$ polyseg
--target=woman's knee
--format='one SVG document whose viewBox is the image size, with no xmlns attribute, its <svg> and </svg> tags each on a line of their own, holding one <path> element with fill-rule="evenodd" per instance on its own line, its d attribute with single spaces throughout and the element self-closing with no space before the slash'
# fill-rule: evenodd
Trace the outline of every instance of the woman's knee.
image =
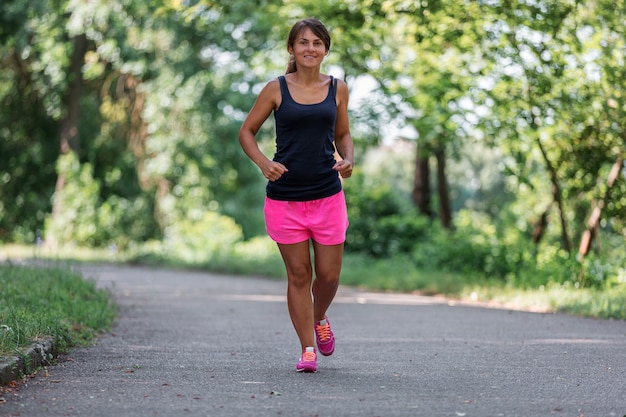
<svg viewBox="0 0 626 417">
<path fill-rule="evenodd" d="M 315 265 L 315 279 L 320 283 L 326 286 L 336 286 L 339 284 L 339 280 L 341 271 L 341 262 L 326 262 L 318 260 Z"/>
<path fill-rule="evenodd" d="M 288 278 L 288 285 L 296 287 L 303 287 L 307 286 L 310 287 L 312 280 L 312 271 L 310 267 L 302 266 L 300 267 L 293 267 L 289 268 L 287 272 Z"/>
<path fill-rule="evenodd" d="M 339 286 L 340 275 L 338 271 L 334 272 L 320 272 L 316 273 L 315 282 L 316 280 L 316 285 L 322 285 L 327 288 L 333 288 Z"/>
</svg>

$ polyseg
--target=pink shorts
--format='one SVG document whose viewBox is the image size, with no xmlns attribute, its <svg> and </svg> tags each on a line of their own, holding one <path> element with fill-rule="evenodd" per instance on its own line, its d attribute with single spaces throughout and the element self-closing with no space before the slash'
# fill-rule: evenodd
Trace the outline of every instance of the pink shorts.
<svg viewBox="0 0 626 417">
<path fill-rule="evenodd" d="M 345 241 L 348 224 L 347 208 L 343 190 L 338 193 L 329 197 L 316 200 L 300 202 L 296 201 L 282 201 L 270 199 L 266 197 L 264 209 L 266 228 L 268 235 L 276 242 L 282 244 L 292 244 L 302 242 L 311 239 L 323 245 L 332 245 L 340 244 Z"/>
</svg>

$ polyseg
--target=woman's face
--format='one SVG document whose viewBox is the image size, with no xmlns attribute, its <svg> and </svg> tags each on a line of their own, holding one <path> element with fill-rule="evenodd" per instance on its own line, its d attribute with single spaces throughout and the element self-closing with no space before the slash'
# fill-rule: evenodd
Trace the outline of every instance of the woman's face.
<svg viewBox="0 0 626 417">
<path fill-rule="evenodd" d="M 324 43 L 310 28 L 304 28 L 296 38 L 294 43 L 288 50 L 290 54 L 294 55 L 298 66 L 307 67 L 312 67 L 319 66 L 327 54 L 327 51 Z"/>
</svg>

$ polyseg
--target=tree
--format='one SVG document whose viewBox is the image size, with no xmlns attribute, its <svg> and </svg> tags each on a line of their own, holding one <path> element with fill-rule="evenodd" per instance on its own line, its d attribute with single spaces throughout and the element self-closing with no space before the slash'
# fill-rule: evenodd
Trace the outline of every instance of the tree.
<svg viewBox="0 0 626 417">
<path fill-rule="evenodd" d="M 413 188 L 413 202 L 425 216 L 438 216 L 443 226 L 452 228 L 462 200 L 454 196 L 471 194 L 465 171 L 482 171 L 488 164 L 499 188 L 467 208 L 487 212 L 499 238 L 513 233 L 540 246 L 570 250 L 582 235 L 587 249 L 600 230 L 620 237 L 625 234 L 626 185 L 623 176 L 624 144 L 624 3 L 599 0 L 584 5 L 567 1 L 408 2 L 403 0 L 349 0 L 338 2 L 264 0 L 251 9 L 249 2 L 199 0 L 123 1 L 34 0 L 1 2 L 0 143 L 0 240 L 33 241 L 39 235 L 96 246 L 151 241 L 184 241 L 181 233 L 197 232 L 196 248 L 211 234 L 210 221 L 224 222 L 223 230 L 235 230 L 223 216 L 234 218 L 246 238 L 263 233 L 262 210 L 263 178 L 238 147 L 237 131 L 259 90 L 268 80 L 284 72 L 287 59 L 284 42 L 293 21 L 313 14 L 323 20 L 334 35 L 326 70 L 344 77 L 354 92 L 363 76 L 376 81 L 378 88 L 360 109 L 351 108 L 355 139 L 360 149 L 379 145 L 379 131 L 386 123 L 410 126 L 416 133 L 415 171 L 404 189 Z M 274 137 L 270 121 L 259 134 L 261 145 L 271 153 Z M 543 229 L 527 230 L 536 217 Z"/>
<path fill-rule="evenodd" d="M 53 104 L 59 96 L 45 93 L 54 89 L 53 82 L 57 80 L 53 65 L 46 76 L 43 70 L 46 66 L 36 58 L 40 49 L 32 45 L 37 38 L 37 28 L 33 21 L 39 11 L 45 10 L 47 2 L 35 0 L 31 2 L 21 1 L 5 1 L 0 4 L 0 65 L 2 69 L 0 73 L 0 194 L 0 241 L 33 242 L 42 235 L 44 218 L 51 208 L 49 197 L 54 189 L 55 179 L 54 165 L 58 151 L 58 133 Z M 54 56 L 56 50 L 49 48 L 47 52 L 50 58 Z"/>
<path fill-rule="evenodd" d="M 528 201 L 541 204 L 540 194 L 549 189 L 551 200 L 542 204 L 548 207 L 539 218 L 546 219 L 550 207 L 556 206 L 559 211 L 561 242 L 566 251 L 572 251 L 571 230 L 581 234 L 584 217 L 591 203 L 599 174 L 612 165 L 623 153 L 623 130 L 608 118 L 619 120 L 623 115 L 609 115 L 609 104 L 614 100 L 615 89 L 605 83 L 610 79 L 616 81 L 613 67 L 616 63 L 609 58 L 624 44 L 623 29 L 616 23 L 623 19 L 623 6 L 617 14 L 608 13 L 611 8 L 608 3 L 600 2 L 585 5 L 556 2 L 531 4 L 507 1 L 496 8 L 497 19 L 490 23 L 490 49 L 494 62 L 500 62 L 488 76 L 485 103 L 492 111 L 490 118 L 483 119 L 483 128 L 488 138 L 493 138 L 495 143 L 507 150 L 515 166 L 509 166 L 518 184 L 525 184 L 535 193 Z M 614 40 L 605 44 L 600 40 L 608 38 Z M 538 174 L 547 177 L 547 181 L 539 178 Z"/>
<path fill-rule="evenodd" d="M 41 116 L 9 123 L 22 126 L 24 136 L 16 137 L 19 128 L 6 133 L 12 140 L 2 146 L 22 157 L 28 155 L 21 150 L 28 139 L 42 145 L 56 139 L 58 149 L 35 154 L 50 158 L 49 167 L 54 168 L 56 157 L 73 152 L 79 164 L 67 160 L 56 163 L 59 169 L 54 197 L 55 205 L 46 227 L 48 239 L 58 232 L 65 240 L 88 239 L 77 243 L 101 245 L 116 241 L 142 240 L 158 236 L 172 223 L 184 218 L 202 218 L 201 212 L 208 210 L 236 216 L 250 236 L 258 233 L 258 211 L 249 204 L 250 199 L 258 199 L 263 189 L 253 167 L 247 168 L 235 137 L 243 113 L 236 110 L 244 103 L 252 103 L 253 89 L 266 70 L 249 71 L 244 59 L 256 60 L 270 67 L 271 57 L 262 57 L 272 39 L 268 34 L 275 30 L 272 19 L 263 13 L 272 9 L 272 2 L 265 2 L 268 9 L 251 14 L 244 2 L 157 2 L 43 1 L 34 3 L 18 2 L 1 6 L 12 11 L 15 22 L 3 29 L 3 60 L 16 70 L 4 73 L 4 108 L 12 108 L 11 100 L 46 114 L 47 126 Z M 65 191 L 69 178 L 82 182 L 78 189 L 98 190 L 89 198 Z M 3 170 L 9 179 L 3 190 L 13 190 L 10 195 L 20 194 L 17 174 Z M 48 174 L 47 185 L 39 194 L 52 197 L 54 186 Z M 43 204 L 36 228 L 43 229 L 44 217 L 50 206 Z M 46 137 L 33 137 L 29 130 L 47 127 Z M 0 230 L 5 225 L 8 233 L 12 216 L 0 217 Z M 97 207 L 85 214 L 85 201 Z M 24 100 L 32 90 L 32 107 Z M 38 169 L 30 169 L 27 175 L 34 177 Z M 2 153 L 10 161 L 11 152 Z M 92 233 L 78 232 L 82 227 Z"/>
</svg>

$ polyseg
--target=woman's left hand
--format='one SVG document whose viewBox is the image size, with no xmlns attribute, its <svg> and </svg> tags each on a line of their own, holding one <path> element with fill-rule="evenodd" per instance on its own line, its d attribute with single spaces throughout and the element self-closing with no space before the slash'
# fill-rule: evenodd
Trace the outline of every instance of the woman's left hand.
<svg viewBox="0 0 626 417">
<path fill-rule="evenodd" d="M 342 178 L 347 178 L 351 177 L 353 168 L 352 162 L 348 160 L 340 160 L 335 163 L 333 167 L 333 170 L 338 171 Z"/>
</svg>

